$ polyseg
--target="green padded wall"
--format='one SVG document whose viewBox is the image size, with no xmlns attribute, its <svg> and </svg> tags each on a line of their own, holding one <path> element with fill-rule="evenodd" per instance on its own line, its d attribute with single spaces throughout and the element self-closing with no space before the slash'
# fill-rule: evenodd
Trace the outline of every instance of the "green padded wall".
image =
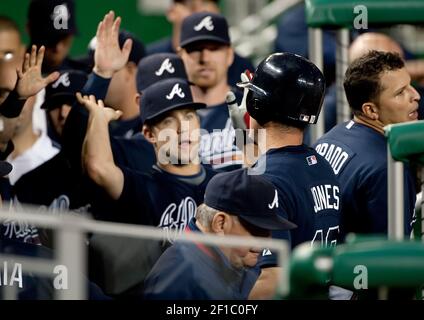
<svg viewBox="0 0 424 320">
<path fill-rule="evenodd" d="M 397 161 L 407 161 L 412 160 L 419 163 L 424 164 L 424 120 L 419 121 L 396 124 L 385 127 L 385 134 L 388 140 L 388 144 L 393 158 Z"/>
<path fill-rule="evenodd" d="M 358 5 L 366 5 L 368 12 L 369 24 L 383 25 L 385 24 L 389 25 L 398 24 L 423 24 L 424 20 L 424 0 L 331 0 L 306 0 L 306 14 L 307 22 L 310 27 L 332 28 L 341 27 L 351 27 L 354 19 L 358 15 L 354 13 L 353 8 Z"/>
<path fill-rule="evenodd" d="M 77 22 L 80 33 L 75 39 L 71 52 L 71 56 L 77 56 L 86 53 L 88 43 L 95 34 L 98 23 L 109 10 L 113 10 L 123 18 L 122 27 L 136 34 L 145 44 L 171 34 L 171 26 L 164 16 L 148 16 L 140 14 L 137 4 L 138 0 L 75 0 L 76 6 Z M 0 14 L 11 17 L 17 22 L 21 29 L 25 33 L 24 40 L 28 44 L 28 38 L 26 34 L 25 27 L 28 7 L 31 0 L 0 0 Z"/>
</svg>

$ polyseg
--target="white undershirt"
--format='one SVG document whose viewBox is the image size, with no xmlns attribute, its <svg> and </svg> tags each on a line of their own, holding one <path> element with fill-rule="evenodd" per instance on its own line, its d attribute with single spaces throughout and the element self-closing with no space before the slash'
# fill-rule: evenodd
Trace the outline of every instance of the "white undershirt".
<svg viewBox="0 0 424 320">
<path fill-rule="evenodd" d="M 6 160 L 11 163 L 14 169 L 9 173 L 9 180 L 12 186 L 18 181 L 21 176 L 33 170 L 45 162 L 52 158 L 59 152 L 58 148 L 54 146 L 52 140 L 45 134 L 41 134 L 37 140 L 32 147 L 27 150 L 22 154 L 13 159 L 10 155 Z"/>
</svg>

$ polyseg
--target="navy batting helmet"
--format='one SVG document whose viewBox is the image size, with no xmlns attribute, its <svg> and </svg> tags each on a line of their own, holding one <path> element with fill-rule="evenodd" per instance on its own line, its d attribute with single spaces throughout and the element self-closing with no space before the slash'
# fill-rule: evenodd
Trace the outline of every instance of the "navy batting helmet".
<svg viewBox="0 0 424 320">
<path fill-rule="evenodd" d="M 241 87 L 249 89 L 246 100 L 246 108 L 251 117 L 255 119 L 258 123 L 262 125 L 270 121 L 276 121 L 289 124 L 316 124 L 322 105 L 325 89 L 325 80 L 321 71 L 312 63 L 306 59 L 298 55 L 290 53 L 274 53 L 269 56 L 259 64 L 251 81 L 237 84 Z"/>
</svg>

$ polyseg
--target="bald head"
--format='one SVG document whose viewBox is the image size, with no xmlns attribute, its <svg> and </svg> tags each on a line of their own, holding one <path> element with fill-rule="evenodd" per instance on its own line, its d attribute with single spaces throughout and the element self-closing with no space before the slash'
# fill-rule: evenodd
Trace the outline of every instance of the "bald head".
<svg viewBox="0 0 424 320">
<path fill-rule="evenodd" d="M 365 33 L 357 37 L 352 43 L 349 49 L 349 61 L 351 62 L 356 59 L 368 53 L 369 51 L 374 50 L 386 52 L 394 52 L 399 54 L 403 59 L 404 54 L 402 49 L 399 44 L 392 39 L 386 35 L 379 33 L 368 32 L 370 33 Z"/>
</svg>

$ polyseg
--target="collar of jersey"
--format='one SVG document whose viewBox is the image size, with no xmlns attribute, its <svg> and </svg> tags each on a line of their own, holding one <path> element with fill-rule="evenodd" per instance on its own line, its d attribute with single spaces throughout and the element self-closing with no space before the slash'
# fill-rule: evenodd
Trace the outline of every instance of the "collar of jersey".
<svg viewBox="0 0 424 320">
<path fill-rule="evenodd" d="M 197 186 L 204 182 L 204 181 L 206 177 L 206 171 L 205 169 L 201 164 L 199 173 L 192 175 L 186 176 L 169 173 L 170 172 L 165 171 L 155 164 L 151 167 L 155 170 L 156 170 L 165 175 L 176 179 L 188 184 Z"/>
</svg>

